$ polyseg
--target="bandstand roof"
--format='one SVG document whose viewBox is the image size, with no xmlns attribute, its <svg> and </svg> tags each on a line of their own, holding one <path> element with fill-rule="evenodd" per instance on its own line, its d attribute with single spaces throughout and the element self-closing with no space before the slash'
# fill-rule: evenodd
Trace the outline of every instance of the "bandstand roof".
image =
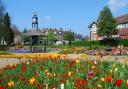
<svg viewBox="0 0 128 89">
<path fill-rule="evenodd" d="M 39 29 L 30 29 L 30 30 L 22 35 L 27 36 L 39 36 L 43 35 L 43 31 Z"/>
</svg>

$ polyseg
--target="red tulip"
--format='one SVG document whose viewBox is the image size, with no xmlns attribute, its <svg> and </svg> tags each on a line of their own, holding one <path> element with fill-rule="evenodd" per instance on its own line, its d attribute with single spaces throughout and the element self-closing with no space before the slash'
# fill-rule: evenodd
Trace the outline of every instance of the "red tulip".
<svg viewBox="0 0 128 89">
<path fill-rule="evenodd" d="M 61 83 L 65 83 L 65 79 L 63 79 L 65 78 L 61 79 Z"/>
<path fill-rule="evenodd" d="M 65 72 L 63 77 L 66 79 L 69 77 L 67 73 L 66 74 Z"/>
<path fill-rule="evenodd" d="M 48 84 L 44 83 L 42 85 L 45 89 L 47 85 Z"/>
<path fill-rule="evenodd" d="M 84 80 L 82 81 L 84 86 L 86 86 L 88 82 L 87 80 Z"/>
<path fill-rule="evenodd" d="M 82 89 L 82 87 L 87 85 L 88 81 L 86 80 L 84 80 L 76 79 L 76 85 L 77 89 Z"/>
<path fill-rule="evenodd" d="M 74 60 L 69 64 L 69 68 L 70 67 L 76 64 L 76 61 Z"/>
<path fill-rule="evenodd" d="M 106 75 L 106 80 L 109 84 L 112 80 L 112 77 L 108 75 L 107 77 Z"/>
<path fill-rule="evenodd" d="M 21 69 L 21 71 L 25 72 L 27 69 L 27 67 L 26 66 L 22 66 Z"/>
<path fill-rule="evenodd" d="M 5 87 L 4 86 L 0 86 L 0 89 L 5 89 Z"/>
<path fill-rule="evenodd" d="M 121 86 L 122 82 L 122 80 L 116 80 L 115 84 L 117 85 L 115 86 Z"/>
</svg>

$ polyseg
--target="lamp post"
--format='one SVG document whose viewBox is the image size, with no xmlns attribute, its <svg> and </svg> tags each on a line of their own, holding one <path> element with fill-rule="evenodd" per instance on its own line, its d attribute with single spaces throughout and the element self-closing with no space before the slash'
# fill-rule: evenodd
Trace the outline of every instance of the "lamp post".
<svg viewBox="0 0 128 89">
<path fill-rule="evenodd" d="M 43 42 L 44 48 L 44 52 L 47 52 L 48 40 L 48 36 L 43 36 Z"/>
<path fill-rule="evenodd" d="M 91 45 L 91 22 L 88 27 L 90 30 L 90 50 L 92 48 Z"/>
<path fill-rule="evenodd" d="M 118 34 L 119 42 L 119 48 L 120 54 L 121 56 L 122 52 L 121 48 L 122 48 L 121 42 L 121 38 Z"/>
</svg>

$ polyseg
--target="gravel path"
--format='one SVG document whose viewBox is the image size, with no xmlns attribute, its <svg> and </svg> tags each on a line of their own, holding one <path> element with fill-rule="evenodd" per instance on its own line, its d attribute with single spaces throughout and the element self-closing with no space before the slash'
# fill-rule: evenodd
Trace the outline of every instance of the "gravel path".
<svg viewBox="0 0 128 89">
<path fill-rule="evenodd" d="M 0 69 L 6 67 L 7 65 L 11 65 L 20 63 L 20 61 L 24 62 L 29 60 L 31 59 L 27 59 L 23 58 L 22 59 L 16 58 L 0 58 Z M 128 56 L 112 56 L 111 60 L 112 59 L 118 58 L 120 62 L 124 62 L 123 58 L 124 59 L 128 59 Z M 79 58 L 81 56 L 78 54 L 69 54 L 68 57 L 70 59 Z M 95 58 L 97 56 L 92 56 L 94 55 L 88 57 L 92 58 Z"/>
<path fill-rule="evenodd" d="M 0 58 L 0 69 L 6 67 L 8 65 L 19 64 L 21 60 L 24 62 L 28 60 L 29 59 L 20 59 L 19 61 L 19 58 Z"/>
</svg>

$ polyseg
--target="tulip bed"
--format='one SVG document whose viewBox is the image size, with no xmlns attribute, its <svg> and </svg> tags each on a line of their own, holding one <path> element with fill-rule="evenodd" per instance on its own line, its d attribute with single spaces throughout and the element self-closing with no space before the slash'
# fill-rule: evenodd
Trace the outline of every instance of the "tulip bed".
<svg viewBox="0 0 128 89">
<path fill-rule="evenodd" d="M 39 59 L 33 59 L 24 63 L 19 64 L 15 65 L 9 65 L 5 68 L 1 70 L 0 75 L 0 89 L 128 89 L 128 68 L 127 64 L 122 64 L 118 62 L 114 61 L 101 61 L 97 58 L 98 59 L 88 59 L 90 58 L 83 59 L 85 58 L 69 60 L 67 59 L 49 59 L 45 60 L 41 59 L 37 58 Z"/>
</svg>

